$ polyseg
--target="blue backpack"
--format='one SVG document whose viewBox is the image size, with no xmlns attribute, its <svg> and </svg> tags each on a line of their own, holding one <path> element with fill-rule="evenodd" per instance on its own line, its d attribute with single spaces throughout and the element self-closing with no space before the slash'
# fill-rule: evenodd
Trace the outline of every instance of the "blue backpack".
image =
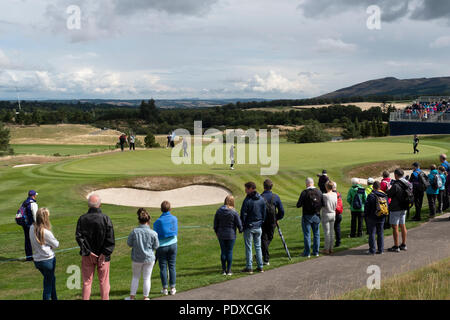
<svg viewBox="0 0 450 320">
<path fill-rule="evenodd" d="M 26 201 L 25 200 L 17 211 L 15 219 L 16 223 L 21 226 L 25 226 L 30 224 L 29 222 L 28 211 L 27 213 L 28 206 L 33 202 Z"/>
</svg>

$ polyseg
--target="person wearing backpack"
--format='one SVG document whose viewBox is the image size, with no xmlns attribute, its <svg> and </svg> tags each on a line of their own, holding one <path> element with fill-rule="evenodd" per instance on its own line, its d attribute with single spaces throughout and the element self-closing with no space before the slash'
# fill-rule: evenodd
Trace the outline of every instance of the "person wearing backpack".
<svg viewBox="0 0 450 320">
<path fill-rule="evenodd" d="M 347 201 L 350 205 L 351 213 L 351 230 L 350 237 L 353 238 L 362 236 L 363 222 L 363 218 L 364 206 L 367 198 L 365 189 L 360 184 L 359 178 L 352 178 L 351 182 L 352 186 L 349 191 L 347 197 Z"/>
<path fill-rule="evenodd" d="M 444 167 L 446 172 L 449 173 L 450 173 L 450 164 L 447 160 L 447 155 L 445 154 L 441 154 L 440 156 L 441 166 L 443 166 Z"/>
<path fill-rule="evenodd" d="M 441 166 L 438 168 L 440 179 L 441 177 L 441 187 L 439 188 L 438 201 L 438 207 L 437 212 L 438 214 L 442 214 L 444 209 L 444 203 L 446 192 L 445 186 L 447 178 L 445 166 Z"/>
<path fill-rule="evenodd" d="M 263 258 L 263 265 L 270 265 L 269 260 L 270 259 L 269 248 L 270 244 L 273 239 L 273 235 L 278 221 L 283 219 L 285 213 L 280 197 L 272 192 L 273 183 L 270 179 L 266 179 L 263 184 L 264 192 L 260 195 L 266 200 L 266 218 L 262 226 L 261 246 Z"/>
<path fill-rule="evenodd" d="M 25 247 L 26 261 L 33 261 L 33 255 L 32 246 L 30 240 L 30 228 L 36 220 L 36 216 L 38 209 L 38 205 L 36 199 L 38 193 L 34 190 L 30 190 L 28 193 L 28 197 L 21 205 L 16 215 L 16 223 L 22 227 L 24 232 L 25 240 Z"/>
<path fill-rule="evenodd" d="M 242 271 L 243 272 L 251 274 L 253 273 L 252 264 L 253 264 L 252 257 L 252 243 L 253 241 L 256 253 L 257 271 L 260 272 L 264 272 L 263 267 L 263 263 L 261 245 L 262 226 L 266 218 L 266 204 L 264 199 L 256 190 L 256 184 L 253 182 L 247 182 L 245 185 L 245 191 L 247 195 L 242 205 L 240 215 L 243 226 L 244 238 L 245 244 L 246 266 Z"/>
<path fill-rule="evenodd" d="M 333 252 L 334 230 L 334 225 L 336 216 L 337 200 L 337 194 L 333 190 L 334 182 L 330 180 L 325 185 L 327 192 L 323 194 L 322 198 L 323 208 L 322 206 L 321 220 L 322 226 L 324 233 L 324 247 L 323 254 L 330 254 Z"/>
<path fill-rule="evenodd" d="M 430 214 L 429 213 L 430 218 L 434 218 L 436 214 L 436 202 L 440 187 L 439 185 L 439 181 L 441 181 L 440 176 L 437 170 L 436 169 L 436 165 L 432 164 L 430 168 L 430 173 L 428 176 L 429 181 L 430 185 L 426 190 L 428 202 L 429 206 Z"/>
<path fill-rule="evenodd" d="M 381 188 L 379 189 L 385 193 L 387 193 L 387 190 L 390 189 L 392 181 L 389 171 L 385 170 L 382 174 L 383 179 L 381 181 L 380 186 Z M 390 228 L 389 219 L 389 215 L 387 215 L 386 217 L 385 215 L 384 229 L 386 230 Z M 391 201 L 392 200 L 388 198 L 388 202 L 390 203 Z"/>
<path fill-rule="evenodd" d="M 407 250 L 406 242 L 407 238 L 407 231 L 405 222 L 406 220 L 406 215 L 408 208 L 414 203 L 412 187 L 410 182 L 404 179 L 404 171 L 401 169 L 394 170 L 395 180 L 387 193 L 388 197 L 392 199 L 389 205 L 390 217 L 389 222 L 393 230 L 394 246 L 387 250 L 391 252 L 398 252 Z M 402 242 L 399 246 L 399 227 L 402 234 Z"/>
<path fill-rule="evenodd" d="M 335 232 L 335 247 L 339 247 L 341 243 L 341 229 L 340 225 L 342 221 L 343 205 L 342 195 L 338 192 L 337 191 L 337 185 L 334 181 L 333 184 L 333 192 L 336 193 L 337 197 L 337 204 L 335 214 L 334 230 Z"/>
<path fill-rule="evenodd" d="M 426 175 L 420 168 L 420 164 L 416 162 L 412 164 L 413 167 L 413 171 L 411 175 L 409 180 L 413 186 L 414 203 L 415 209 L 415 214 L 413 218 L 414 221 L 421 221 L 421 211 L 423 204 L 423 200 L 425 191 L 429 184 L 428 179 Z"/>
<path fill-rule="evenodd" d="M 384 250 L 384 228 L 385 216 L 389 214 L 388 203 L 388 198 L 386 194 L 381 190 L 381 186 L 380 182 L 376 181 L 373 185 L 373 191 L 367 198 L 365 205 L 364 215 L 366 218 L 369 240 L 369 249 L 368 254 L 383 254 Z M 375 234 L 376 236 L 376 247 L 375 244 Z"/>
<path fill-rule="evenodd" d="M 304 251 L 302 256 L 310 258 L 311 248 L 311 230 L 313 234 L 313 239 L 312 254 L 317 257 L 319 256 L 320 238 L 320 212 L 323 205 L 322 202 L 322 194 L 320 190 L 314 187 L 314 180 L 311 178 L 306 178 L 306 189 L 301 193 L 296 206 L 298 208 L 303 208 L 302 223 L 302 229 L 304 237 Z"/>
</svg>

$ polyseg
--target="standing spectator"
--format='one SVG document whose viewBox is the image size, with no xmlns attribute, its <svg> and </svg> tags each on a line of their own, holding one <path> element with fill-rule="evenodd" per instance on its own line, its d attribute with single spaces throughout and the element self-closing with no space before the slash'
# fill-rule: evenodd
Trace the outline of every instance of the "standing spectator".
<svg viewBox="0 0 450 320">
<path fill-rule="evenodd" d="M 129 150 L 133 150 L 134 152 L 135 148 L 135 140 L 136 138 L 134 134 L 131 134 L 129 138 Z"/>
<path fill-rule="evenodd" d="M 400 252 L 400 250 L 407 250 L 406 242 L 407 238 L 407 231 L 405 222 L 406 218 L 407 209 L 409 208 L 409 204 L 407 198 L 407 188 L 412 192 L 412 187 L 410 183 L 403 178 L 404 174 L 403 170 L 397 168 L 394 173 L 395 177 L 395 181 L 393 182 L 392 187 L 388 190 L 387 194 L 391 201 L 389 205 L 390 217 L 389 221 L 393 229 L 394 246 L 387 251 L 394 252 Z M 402 234 L 402 242 L 399 247 L 399 227 Z"/>
<path fill-rule="evenodd" d="M 359 178 L 352 178 L 351 182 L 352 186 L 348 192 L 347 201 L 350 205 L 351 213 L 351 229 L 350 238 L 362 237 L 364 204 L 365 204 L 367 196 L 365 190 L 360 183 Z"/>
<path fill-rule="evenodd" d="M 119 141 L 122 153 L 124 150 L 124 146 L 126 142 L 127 138 L 125 134 L 121 134 L 120 138 L 119 136 Z"/>
<path fill-rule="evenodd" d="M 339 247 L 341 243 L 341 230 L 340 225 L 342 221 L 343 208 L 343 204 L 342 195 L 338 192 L 337 191 L 337 185 L 334 181 L 333 186 L 333 192 L 335 192 L 337 196 L 337 205 L 335 213 L 336 213 L 335 218 L 334 228 L 336 241 L 335 243 L 335 247 Z"/>
<path fill-rule="evenodd" d="M 261 195 L 266 201 L 266 218 L 262 226 L 262 243 L 261 245 L 262 249 L 263 261 L 264 265 L 269 265 L 270 254 L 269 253 L 269 245 L 273 239 L 273 235 L 278 221 L 284 218 L 284 209 L 280 197 L 276 194 L 272 193 L 273 183 L 270 179 L 266 179 L 263 184 L 264 191 Z"/>
<path fill-rule="evenodd" d="M 159 247 L 159 242 L 157 233 L 151 229 L 149 225 L 151 219 L 149 214 L 144 208 L 140 208 L 137 212 L 139 224 L 129 235 L 127 241 L 127 245 L 132 248 L 131 256 L 132 262 L 132 271 L 133 273 L 130 292 L 130 296 L 125 299 L 128 300 L 134 300 L 139 286 L 139 281 L 142 273 L 143 281 L 143 292 L 144 300 L 150 300 L 149 295 L 151 287 L 151 277 L 155 261 L 154 251 Z"/>
<path fill-rule="evenodd" d="M 76 230 L 76 240 L 80 247 L 80 255 L 83 257 L 81 262 L 83 283 L 82 296 L 83 300 L 90 300 L 92 282 L 95 271 L 97 269 L 100 286 L 101 300 L 109 300 L 110 284 L 109 278 L 111 254 L 112 254 L 115 246 L 114 229 L 111 220 L 107 215 L 103 214 L 100 208 L 101 204 L 101 200 L 98 195 L 92 194 L 88 200 L 88 205 L 89 209 L 87 213 L 81 216 L 78 220 Z"/>
<path fill-rule="evenodd" d="M 437 210 L 436 209 L 436 204 L 440 189 L 438 183 L 438 176 L 440 177 L 438 172 L 436 169 L 436 165 L 433 164 L 430 168 L 430 173 L 428 176 L 429 181 L 430 185 L 426 190 L 429 207 L 430 213 L 430 218 L 434 218 Z"/>
<path fill-rule="evenodd" d="M 176 265 L 177 247 L 178 225 L 178 219 L 170 213 L 171 207 L 169 201 L 163 201 L 161 204 L 161 210 L 162 214 L 154 223 L 153 229 L 157 232 L 160 245 L 156 252 L 156 257 L 158 261 L 160 270 L 160 276 L 162 284 L 162 289 L 161 293 L 164 295 L 176 295 Z M 167 268 L 169 271 L 169 278 L 170 292 L 168 289 Z"/>
<path fill-rule="evenodd" d="M 423 204 L 423 199 L 426 187 L 423 181 L 429 181 L 425 174 L 420 168 L 420 164 L 416 162 L 412 164 L 413 168 L 413 171 L 411 175 L 409 180 L 412 184 L 413 188 L 414 201 L 415 209 L 415 215 L 413 218 L 414 221 L 421 221 L 421 211 Z"/>
<path fill-rule="evenodd" d="M 326 187 L 325 186 L 328 181 L 329 181 L 329 177 L 327 175 L 327 170 L 323 170 L 321 176 L 320 174 L 316 175 L 319 177 L 318 186 L 321 192 L 323 193 L 327 193 Z"/>
<path fill-rule="evenodd" d="M 235 158 L 234 159 L 235 155 L 234 153 L 235 151 L 235 147 L 233 144 L 230 148 L 230 169 L 233 170 L 234 170 Z"/>
<path fill-rule="evenodd" d="M 302 223 L 302 227 L 304 238 L 304 248 L 303 257 L 307 257 L 310 258 L 311 248 L 311 230 L 313 234 L 313 241 L 312 254 L 317 257 L 319 256 L 320 238 L 320 213 L 322 206 L 322 192 L 314 187 L 314 180 L 311 178 L 306 178 L 306 189 L 301 193 L 297 203 L 297 208 L 303 208 Z"/>
<path fill-rule="evenodd" d="M 256 184 L 253 182 L 247 182 L 245 185 L 245 191 L 247 195 L 242 205 L 240 215 L 243 226 L 245 246 L 246 262 L 246 267 L 241 271 L 253 274 L 252 263 L 252 241 L 253 241 L 256 253 L 257 267 L 257 271 L 263 272 L 263 264 L 261 244 L 262 226 L 266 218 L 266 206 L 264 198 L 256 191 Z"/>
<path fill-rule="evenodd" d="M 440 154 L 441 167 L 442 165 L 445 169 L 447 173 L 450 173 L 450 164 L 447 160 L 447 156 L 446 154 L 442 154 L 441 156 Z"/>
<path fill-rule="evenodd" d="M 380 184 L 380 190 L 386 193 L 387 191 L 391 186 L 391 180 L 389 171 L 383 171 L 382 176 L 383 177 Z"/>
<path fill-rule="evenodd" d="M 367 197 L 371 192 L 372 194 L 373 189 L 373 185 L 375 181 L 373 178 L 369 177 L 367 180 L 367 187 L 365 188 L 366 196 Z"/>
<path fill-rule="evenodd" d="M 383 226 L 385 221 L 384 214 L 380 214 L 376 211 L 384 209 L 386 214 L 388 210 L 388 201 L 387 196 L 381 189 L 380 182 L 376 181 L 373 186 L 374 188 L 372 193 L 368 195 L 367 202 L 366 200 L 364 215 L 366 218 L 369 240 L 369 254 L 383 254 L 384 250 L 384 228 Z M 375 252 L 375 233 L 377 237 L 377 241 L 376 241 L 378 249 Z"/>
<path fill-rule="evenodd" d="M 387 193 L 388 189 L 390 189 L 392 181 L 390 177 L 390 175 L 389 171 L 384 171 L 382 175 L 383 177 L 383 178 L 380 185 L 380 190 L 384 192 L 385 193 Z M 386 216 L 385 217 L 384 228 L 385 230 L 390 228 L 389 219 L 389 215 L 388 215 Z M 388 198 L 388 202 L 390 203 L 391 199 Z"/>
<path fill-rule="evenodd" d="M 236 230 L 237 228 L 241 234 L 243 230 L 241 221 L 239 216 L 235 209 L 235 198 L 231 195 L 229 195 L 225 198 L 224 205 L 217 210 L 214 219 L 214 230 L 218 238 L 221 250 L 221 254 L 222 274 L 230 276 L 232 275 L 231 269 L 233 257 L 233 250 L 236 238 Z"/>
<path fill-rule="evenodd" d="M 419 153 L 419 150 L 417 148 L 420 140 L 417 135 L 414 135 L 413 142 L 413 148 L 414 154 Z M 426 114 L 425 113 L 425 118 L 427 118 Z"/>
<path fill-rule="evenodd" d="M 24 232 L 25 242 L 25 247 L 26 261 L 33 261 L 33 253 L 31 244 L 30 239 L 30 228 L 36 220 L 36 216 L 38 209 L 38 205 L 36 199 L 38 193 L 34 190 L 29 190 L 27 199 L 23 202 L 21 206 L 24 210 L 25 215 L 24 220 L 22 227 Z"/>
<path fill-rule="evenodd" d="M 43 283 L 43 300 L 57 300 L 55 272 L 56 261 L 53 249 L 58 247 L 59 243 L 51 231 L 51 226 L 49 218 L 50 214 L 49 210 L 46 208 L 42 208 L 37 211 L 36 217 L 36 221 L 30 228 L 30 239 L 32 248 L 35 267 L 41 272 L 44 278 Z"/>
<path fill-rule="evenodd" d="M 439 166 L 438 171 L 439 169 L 439 173 L 442 183 L 441 187 L 439 188 L 438 201 L 438 207 L 437 212 L 438 214 L 442 214 L 444 209 L 444 197 L 446 193 L 445 185 L 447 179 L 446 170 L 444 166 Z"/>
<path fill-rule="evenodd" d="M 166 149 L 170 147 L 171 143 L 171 140 L 172 134 L 169 132 L 167 136 L 167 144 Z"/>
<path fill-rule="evenodd" d="M 186 137 L 182 137 L 182 143 L 183 153 L 183 157 L 188 157 L 189 155 L 187 151 L 188 145 Z"/>
<path fill-rule="evenodd" d="M 325 185 L 327 192 L 323 194 L 322 199 L 323 204 L 321 218 L 322 226 L 324 233 L 324 247 L 323 254 L 330 254 L 333 252 L 334 232 L 334 225 L 336 216 L 337 200 L 337 194 L 333 190 L 334 182 L 329 180 Z"/>
</svg>

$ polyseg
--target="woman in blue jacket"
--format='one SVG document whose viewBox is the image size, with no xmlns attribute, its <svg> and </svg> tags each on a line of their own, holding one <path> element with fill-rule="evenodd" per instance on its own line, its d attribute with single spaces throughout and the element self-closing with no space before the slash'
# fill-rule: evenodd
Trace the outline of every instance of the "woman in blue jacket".
<svg viewBox="0 0 450 320">
<path fill-rule="evenodd" d="M 442 185 L 440 189 L 439 187 L 438 202 L 438 208 L 437 212 L 438 214 L 442 214 L 445 209 L 446 211 L 447 207 L 444 207 L 446 192 L 446 183 L 447 177 L 446 170 L 444 166 L 440 166 L 438 169 L 442 182 Z"/>
<path fill-rule="evenodd" d="M 437 197 L 439 193 L 439 188 L 433 188 L 433 183 L 434 185 L 436 178 L 437 180 L 436 176 L 440 174 L 438 172 L 436 169 L 436 165 L 432 165 L 430 168 L 430 173 L 428 177 L 430 184 L 426 191 L 430 212 L 430 218 L 434 218 L 436 213 L 436 203 Z"/>
<path fill-rule="evenodd" d="M 235 203 L 233 195 L 229 195 L 225 198 L 224 205 L 217 210 L 214 220 L 214 230 L 218 238 L 221 250 L 222 275 L 232 276 L 231 268 L 232 262 L 233 250 L 236 238 L 236 228 L 241 232 L 243 230 L 240 218 L 234 207 Z"/>
<path fill-rule="evenodd" d="M 161 204 L 162 215 L 155 222 L 153 226 L 154 231 L 158 234 L 159 246 L 156 252 L 156 257 L 158 261 L 160 270 L 160 274 L 163 290 L 160 292 L 165 295 L 172 294 L 170 295 L 175 295 L 176 291 L 176 264 L 177 246 L 178 224 L 177 218 L 170 213 L 171 207 L 169 201 L 163 201 Z M 170 291 L 168 290 L 167 275 L 167 268 L 169 271 L 169 279 Z"/>
</svg>

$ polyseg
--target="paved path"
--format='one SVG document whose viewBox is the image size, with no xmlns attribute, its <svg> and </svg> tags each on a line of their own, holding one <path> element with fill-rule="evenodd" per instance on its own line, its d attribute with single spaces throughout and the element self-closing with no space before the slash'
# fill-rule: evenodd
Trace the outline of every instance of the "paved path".
<svg viewBox="0 0 450 320">
<path fill-rule="evenodd" d="M 174 296 L 167 296 L 162 299 L 223 300 L 262 300 L 329 299 L 351 290 L 365 286 L 368 278 L 367 269 L 371 264 L 380 266 L 382 280 L 398 274 L 414 270 L 440 260 L 450 257 L 450 214 L 446 214 L 409 231 L 407 244 L 408 252 L 393 253 L 387 252 L 382 255 L 370 256 L 365 254 L 368 249 L 368 245 L 343 251 L 330 256 L 323 256 L 306 261 L 285 266 L 249 276 L 179 293 Z M 385 248 L 393 246 L 393 240 L 390 236 L 385 238 Z"/>
</svg>

